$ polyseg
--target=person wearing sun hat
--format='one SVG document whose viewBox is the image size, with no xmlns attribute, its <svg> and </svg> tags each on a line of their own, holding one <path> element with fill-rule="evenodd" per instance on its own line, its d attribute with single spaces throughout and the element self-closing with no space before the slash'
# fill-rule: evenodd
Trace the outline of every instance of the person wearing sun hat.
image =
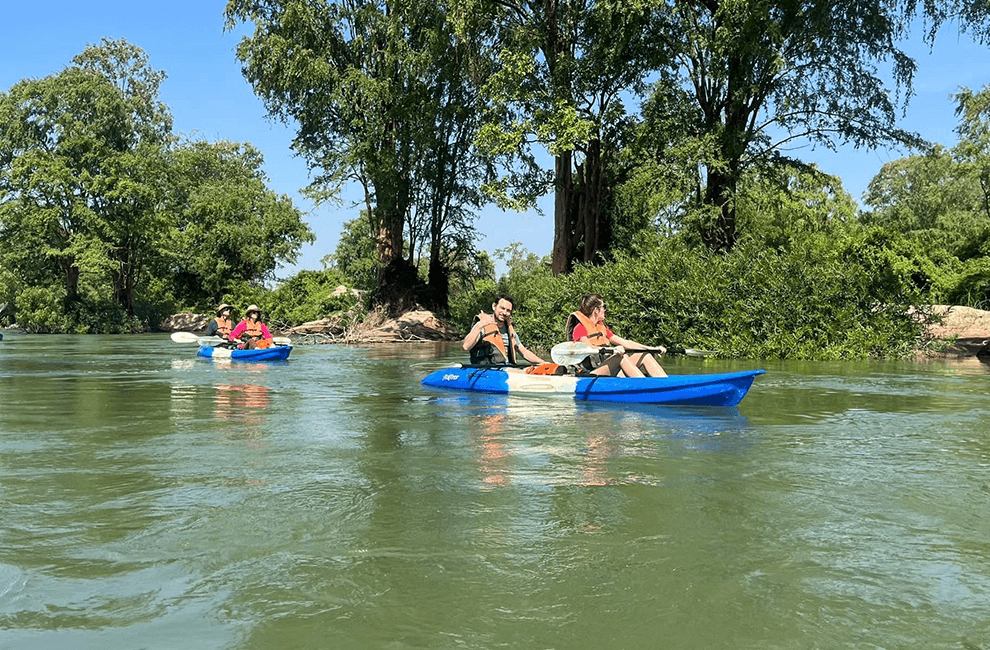
<svg viewBox="0 0 990 650">
<path fill-rule="evenodd" d="M 263 314 L 257 305 L 251 304 L 245 312 L 245 317 L 233 330 L 228 337 L 230 341 L 238 342 L 238 349 L 261 349 L 271 347 L 273 338 L 266 325 L 261 320 Z"/>
<path fill-rule="evenodd" d="M 206 336 L 209 337 L 217 336 L 226 339 L 228 338 L 233 329 L 232 317 L 233 307 L 225 303 L 221 303 L 216 310 L 216 318 L 210 321 L 206 331 Z"/>
</svg>

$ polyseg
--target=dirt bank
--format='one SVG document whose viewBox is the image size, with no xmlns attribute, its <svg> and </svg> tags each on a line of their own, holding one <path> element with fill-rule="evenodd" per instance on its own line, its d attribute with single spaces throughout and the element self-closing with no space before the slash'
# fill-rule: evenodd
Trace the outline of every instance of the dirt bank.
<svg viewBox="0 0 990 650">
<path fill-rule="evenodd" d="M 950 343 L 943 350 L 934 351 L 926 351 L 919 353 L 926 356 L 965 357 L 986 354 L 990 336 L 990 311 L 958 306 L 936 305 L 932 307 L 933 313 L 939 316 L 941 322 L 930 325 L 927 332 L 933 342 L 944 341 Z M 931 346 L 936 350 L 939 346 Z"/>
</svg>

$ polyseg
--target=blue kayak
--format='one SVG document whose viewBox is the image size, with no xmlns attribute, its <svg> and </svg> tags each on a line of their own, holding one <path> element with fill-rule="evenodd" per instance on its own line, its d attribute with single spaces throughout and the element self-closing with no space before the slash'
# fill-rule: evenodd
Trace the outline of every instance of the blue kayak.
<svg viewBox="0 0 990 650">
<path fill-rule="evenodd" d="M 287 359 L 292 349 L 291 345 L 280 345 L 261 349 L 233 349 L 220 347 L 200 346 L 196 355 L 216 359 L 224 359 L 248 361 L 258 361 L 281 360 Z"/>
<path fill-rule="evenodd" d="M 562 396 L 584 401 L 654 404 L 731 406 L 738 404 L 747 393 L 755 377 L 765 373 L 763 369 L 719 374 L 675 375 L 662 378 L 638 378 L 565 375 L 561 376 L 528 374 L 521 368 L 503 367 L 481 368 L 464 368 L 455 366 L 435 371 L 424 378 L 422 384 L 431 387 L 517 395 Z"/>
</svg>

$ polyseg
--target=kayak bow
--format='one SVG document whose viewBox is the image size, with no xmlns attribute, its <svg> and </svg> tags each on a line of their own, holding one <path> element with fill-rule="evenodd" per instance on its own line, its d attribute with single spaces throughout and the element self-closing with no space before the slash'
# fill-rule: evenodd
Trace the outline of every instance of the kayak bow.
<svg viewBox="0 0 990 650">
<path fill-rule="evenodd" d="M 733 406 L 739 403 L 747 393 L 755 377 L 766 372 L 762 369 L 728 373 L 688 375 L 675 375 L 659 378 L 637 378 L 590 376 L 562 376 L 526 374 L 521 368 L 464 368 L 455 366 L 435 371 L 422 380 L 423 384 L 430 387 L 518 395 L 551 395 L 569 397 L 579 401 L 658 404 Z"/>
</svg>

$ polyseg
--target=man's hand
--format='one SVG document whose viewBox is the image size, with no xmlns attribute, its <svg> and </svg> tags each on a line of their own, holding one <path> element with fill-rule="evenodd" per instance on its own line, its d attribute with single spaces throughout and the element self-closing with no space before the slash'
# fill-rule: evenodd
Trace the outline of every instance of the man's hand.
<svg viewBox="0 0 990 650">
<path fill-rule="evenodd" d="M 495 319 L 493 315 L 487 314 L 482 310 L 480 310 L 478 316 L 477 315 L 478 321 L 477 325 L 481 328 L 483 328 L 496 323 Z"/>
</svg>

